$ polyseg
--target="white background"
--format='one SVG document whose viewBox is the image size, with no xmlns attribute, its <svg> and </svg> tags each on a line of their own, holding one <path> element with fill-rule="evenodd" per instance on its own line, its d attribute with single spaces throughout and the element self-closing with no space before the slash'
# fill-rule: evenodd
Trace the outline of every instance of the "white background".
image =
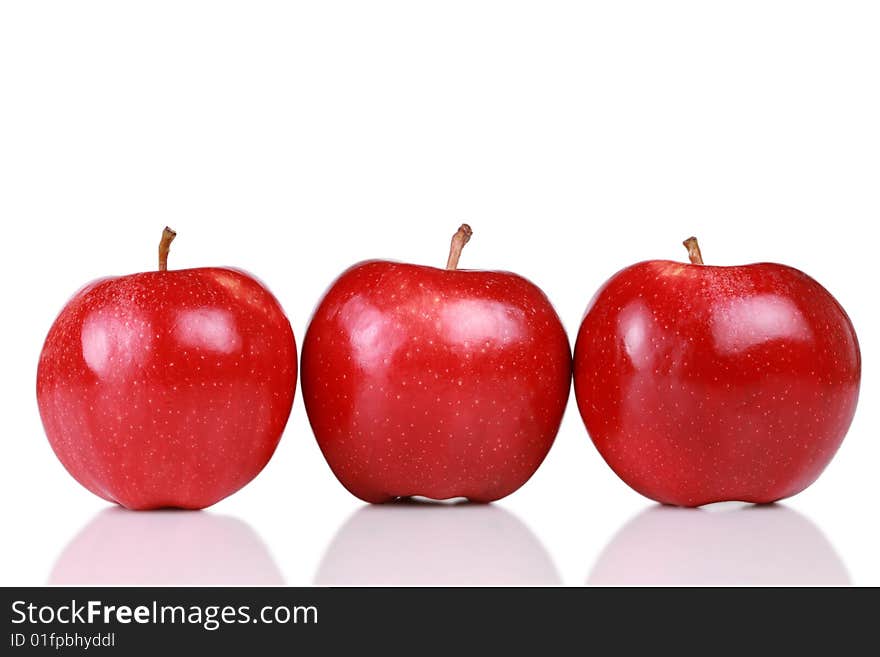
<svg viewBox="0 0 880 657">
<path fill-rule="evenodd" d="M 880 584 L 878 355 L 877 230 L 880 207 L 880 6 L 874 2 L 627 2 L 174 2 L 3 2 L 0 6 L 0 208 L 3 278 L 0 474 L 3 526 L 0 584 L 87 582 L 236 583 L 835 583 Z M 311 435 L 299 394 L 275 458 L 252 484 L 204 513 L 133 513 L 114 511 L 75 483 L 56 460 L 41 430 L 34 393 L 37 358 L 45 333 L 68 297 L 90 278 L 153 269 L 160 230 L 167 223 L 179 231 L 170 266 L 235 265 L 259 275 L 283 302 L 300 343 L 311 311 L 330 280 L 353 262 L 377 256 L 443 266 L 451 233 L 465 219 L 475 228 L 462 267 L 513 269 L 547 291 L 572 337 L 592 292 L 617 269 L 645 258 L 685 259 L 681 239 L 697 233 L 709 264 L 779 261 L 803 269 L 825 285 L 849 311 L 861 340 L 864 373 L 860 407 L 841 451 L 814 487 L 775 508 L 723 506 L 699 511 L 660 509 L 627 488 L 601 461 L 570 402 L 557 443 L 537 475 L 520 491 L 491 507 L 365 507 L 335 482 Z"/>
</svg>

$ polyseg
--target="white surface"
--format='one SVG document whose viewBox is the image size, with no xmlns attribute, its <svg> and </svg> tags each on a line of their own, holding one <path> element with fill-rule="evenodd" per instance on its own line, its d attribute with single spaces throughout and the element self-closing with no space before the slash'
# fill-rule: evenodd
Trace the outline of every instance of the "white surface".
<svg viewBox="0 0 880 657">
<path fill-rule="evenodd" d="M 0 583 L 103 582 L 468 583 L 760 582 L 880 584 L 877 471 L 880 460 L 878 385 L 877 221 L 880 214 L 880 6 L 873 2 L 310 2 L 175 2 L 0 3 L 0 216 L 4 235 L 0 479 L 4 513 Z M 590 443 L 572 401 L 549 459 L 522 490 L 492 507 L 366 508 L 335 481 L 314 443 L 299 395 L 275 459 L 251 485 L 203 514 L 123 514 L 79 487 L 57 462 L 41 430 L 34 393 L 36 363 L 44 335 L 67 298 L 90 278 L 153 268 L 159 232 L 166 223 L 178 230 L 170 266 L 236 265 L 265 280 L 287 309 L 299 343 L 318 297 L 339 272 L 360 258 L 385 257 L 443 266 L 451 233 L 465 219 L 475 228 L 461 266 L 516 270 L 546 289 L 573 337 L 589 297 L 615 270 L 644 258 L 686 258 L 680 240 L 695 232 L 710 264 L 774 260 L 802 268 L 823 283 L 849 311 L 861 340 L 864 367 L 862 395 L 853 426 L 834 462 L 815 485 L 779 508 L 679 511 L 655 507 L 617 480 Z"/>
</svg>

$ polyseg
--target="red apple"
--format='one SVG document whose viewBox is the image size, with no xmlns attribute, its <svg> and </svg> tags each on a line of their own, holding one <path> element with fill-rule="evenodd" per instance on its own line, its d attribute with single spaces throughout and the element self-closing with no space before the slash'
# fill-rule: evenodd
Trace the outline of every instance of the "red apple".
<svg viewBox="0 0 880 657">
<path fill-rule="evenodd" d="M 274 452 L 290 413 L 296 381 L 296 351 L 291 327 L 279 303 L 259 281 L 242 271 L 225 268 L 203 268 L 167 271 L 167 250 L 175 233 L 166 227 L 160 247 L 160 271 L 96 280 L 77 292 L 61 312 L 49 332 L 40 357 L 37 380 L 37 397 L 43 423 L 52 448 L 73 477 L 96 495 L 131 509 L 174 507 L 193 509 L 209 506 L 240 489 L 258 474 Z"/>
<path fill-rule="evenodd" d="M 783 265 L 765 263 L 730 267 L 704 266 L 694 237 L 686 241 L 692 264 L 663 261 L 642 262 L 618 272 L 599 290 L 588 308 L 575 343 L 574 382 L 578 406 L 591 438 L 608 464 L 628 485 L 649 498 L 671 505 L 696 506 L 719 501 L 771 502 L 794 495 L 811 484 L 831 460 L 845 436 L 856 407 L 860 377 L 860 353 L 854 329 L 842 307 L 822 286 L 801 271 Z"/>
<path fill-rule="evenodd" d="M 570 390 L 571 358 L 567 336 L 549 300 L 536 285 L 510 272 L 457 270 L 458 257 L 472 230 L 464 224 L 453 238 L 447 269 L 383 261 L 367 261 L 351 267 L 334 282 L 315 311 L 304 341 L 302 356 L 304 403 L 318 443 L 335 475 L 348 490 L 365 501 L 378 503 L 412 495 L 440 499 L 464 497 L 477 502 L 489 502 L 511 494 L 528 480 L 547 454 L 558 430 Z"/>
</svg>

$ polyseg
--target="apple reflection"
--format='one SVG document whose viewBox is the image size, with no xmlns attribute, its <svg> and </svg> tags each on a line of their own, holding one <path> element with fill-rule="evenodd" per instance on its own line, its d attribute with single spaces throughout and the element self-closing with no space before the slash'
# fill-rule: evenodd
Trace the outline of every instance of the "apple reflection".
<svg viewBox="0 0 880 657">
<path fill-rule="evenodd" d="M 722 503 L 699 509 L 653 506 L 634 517 L 616 534 L 600 555 L 587 581 L 592 585 L 847 585 L 850 580 L 844 564 L 822 531 L 806 517 L 783 505 L 747 505 L 736 503 Z"/>
<path fill-rule="evenodd" d="M 535 535 L 515 515 L 497 506 L 460 503 L 430 503 L 414 501 L 404 501 L 391 504 L 366 506 L 354 513 L 339 530 L 326 551 L 315 577 L 315 585 L 559 585 L 560 578 L 550 556 Z"/>
<path fill-rule="evenodd" d="M 250 526 L 237 518 L 200 511 L 165 510 L 146 512 L 136 512 L 115 507 L 101 511 L 69 542 L 53 567 L 48 583 L 52 585 L 280 585 L 284 583 L 280 572 L 264 543 Z"/>
</svg>

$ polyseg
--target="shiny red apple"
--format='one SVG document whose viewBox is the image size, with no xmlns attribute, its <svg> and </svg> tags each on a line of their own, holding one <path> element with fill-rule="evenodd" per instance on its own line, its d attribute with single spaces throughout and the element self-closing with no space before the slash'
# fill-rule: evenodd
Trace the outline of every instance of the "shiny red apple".
<svg viewBox="0 0 880 657">
<path fill-rule="evenodd" d="M 412 495 L 438 499 L 464 497 L 477 502 L 489 502 L 511 494 L 528 480 L 547 454 L 558 430 L 570 390 L 571 358 L 567 336 L 549 300 L 536 285 L 510 272 L 457 270 L 459 254 L 472 233 L 466 224 L 453 237 L 447 269 L 383 261 L 367 261 L 351 267 L 333 283 L 316 310 L 304 339 L 302 358 L 302 388 L 307 412 L 321 450 L 339 481 L 356 496 L 374 504 Z"/>
<path fill-rule="evenodd" d="M 792 267 L 766 263 L 728 267 L 704 265 L 694 237 L 684 243 L 689 248 L 691 264 L 663 261 L 645 261 L 618 272 L 600 289 L 588 307 L 576 341 L 574 357 L 574 384 L 578 406 L 591 438 L 610 467 L 633 489 L 658 502 L 694 507 L 718 501 L 772 502 L 801 492 L 819 476 L 839 447 L 855 413 L 860 381 L 860 352 L 854 328 L 840 304 L 818 282 Z"/>
<path fill-rule="evenodd" d="M 279 303 L 259 281 L 242 271 L 225 268 L 203 268 L 167 271 L 167 253 L 175 233 L 166 227 L 160 247 L 160 270 L 97 280 L 78 291 L 61 312 L 49 332 L 40 357 L 37 380 L 37 399 L 46 434 L 58 458 L 75 479 L 96 495 L 131 509 L 170 507 L 193 509 L 206 507 L 237 491 L 260 472 L 275 450 L 290 413 L 296 381 L 296 350 L 291 327 Z"/>
</svg>

